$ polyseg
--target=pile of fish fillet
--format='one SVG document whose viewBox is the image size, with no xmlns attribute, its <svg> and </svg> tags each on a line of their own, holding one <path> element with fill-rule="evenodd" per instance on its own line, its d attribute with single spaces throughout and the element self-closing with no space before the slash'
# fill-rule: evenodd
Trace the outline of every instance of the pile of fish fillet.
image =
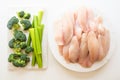
<svg viewBox="0 0 120 80">
<path fill-rule="evenodd" d="M 80 7 L 80 8 L 73 12 L 69 12 L 64 14 L 61 18 L 55 21 L 54 28 L 55 40 L 58 47 L 59 52 L 64 59 L 65 59 L 67 63 L 77 63 L 84 67 L 88 68 L 92 66 L 95 62 L 103 60 L 103 59 L 107 54 L 109 50 L 110 44 L 110 33 L 108 29 L 103 25 L 103 20 L 102 16 L 98 15 L 95 15 L 92 9 L 90 8 L 84 7 Z"/>
</svg>

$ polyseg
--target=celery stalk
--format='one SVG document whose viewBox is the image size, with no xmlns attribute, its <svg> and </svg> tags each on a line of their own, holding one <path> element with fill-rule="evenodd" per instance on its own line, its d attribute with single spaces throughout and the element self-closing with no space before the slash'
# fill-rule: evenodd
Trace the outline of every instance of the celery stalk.
<svg viewBox="0 0 120 80">
<path fill-rule="evenodd" d="M 32 64 L 30 65 L 35 66 L 36 59 L 35 54 L 35 50 L 32 54 Z M 32 46 L 34 49 L 33 45 Z"/>
<path fill-rule="evenodd" d="M 30 33 L 29 33 L 27 42 L 27 46 L 30 46 L 31 44 L 31 40 Z M 32 28 L 34 28 L 34 19 L 32 22 Z"/>
<path fill-rule="evenodd" d="M 42 10 L 38 12 L 38 24 L 41 25 L 41 23 L 43 15 L 43 11 Z"/>
<path fill-rule="evenodd" d="M 42 53 L 40 43 L 41 45 L 39 33 L 38 30 L 38 28 L 34 28 L 35 32 L 35 41 L 36 39 L 35 44 L 37 49 L 37 53 L 40 54 Z"/>
<path fill-rule="evenodd" d="M 34 29 L 35 28 L 38 26 L 38 16 L 35 15 L 33 18 L 34 23 L 33 21 L 34 25 Z"/>
<path fill-rule="evenodd" d="M 37 53 L 37 49 L 35 43 L 36 42 L 35 37 L 35 32 L 34 28 L 33 28 L 29 29 L 29 31 L 31 36 L 32 42 L 32 46 L 33 44 L 35 54 L 36 60 L 38 64 L 38 67 L 41 68 L 42 66 L 42 64 L 41 55 Z"/>
</svg>

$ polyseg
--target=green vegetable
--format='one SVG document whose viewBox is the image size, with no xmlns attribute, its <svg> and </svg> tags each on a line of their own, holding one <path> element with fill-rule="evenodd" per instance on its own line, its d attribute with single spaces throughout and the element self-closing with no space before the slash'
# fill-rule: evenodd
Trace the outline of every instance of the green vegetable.
<svg viewBox="0 0 120 80">
<path fill-rule="evenodd" d="M 20 52 L 21 50 L 26 48 L 27 46 L 26 42 L 22 42 L 13 38 L 13 40 L 12 38 L 9 42 L 9 47 L 12 48 L 13 48 L 14 52 Z"/>
<path fill-rule="evenodd" d="M 15 39 L 13 37 L 9 42 L 8 44 L 10 48 L 14 48 Z"/>
<path fill-rule="evenodd" d="M 18 17 L 23 18 L 23 17 L 25 14 L 25 12 L 23 11 L 19 11 L 21 12 L 17 12 Z"/>
<path fill-rule="evenodd" d="M 21 42 L 20 44 L 20 48 L 23 49 L 25 49 L 27 46 L 26 42 Z"/>
<path fill-rule="evenodd" d="M 16 54 L 14 54 L 13 53 L 9 55 L 8 61 L 11 62 L 18 58 L 20 56 Z"/>
<path fill-rule="evenodd" d="M 30 59 L 26 54 L 20 53 L 13 53 L 9 55 L 8 61 L 12 63 L 14 66 L 19 67 L 25 67 L 28 63 L 29 61 L 30 63 Z"/>
<path fill-rule="evenodd" d="M 8 22 L 7 25 L 8 29 L 11 29 L 9 30 L 14 29 L 15 30 L 19 28 L 21 26 L 17 23 L 19 22 L 18 17 L 17 19 L 14 15 Z"/>
<path fill-rule="evenodd" d="M 20 22 L 22 25 L 24 29 L 25 30 L 29 30 L 27 29 L 31 28 L 31 26 L 32 26 L 30 21 L 26 19 L 25 20 L 21 20 Z"/>
<path fill-rule="evenodd" d="M 41 23 L 43 15 L 43 11 L 42 10 L 38 12 L 38 25 L 41 25 Z"/>
<path fill-rule="evenodd" d="M 28 54 L 21 54 L 20 59 L 25 61 L 26 63 L 30 61 L 30 58 L 26 55 Z"/>
<path fill-rule="evenodd" d="M 31 42 L 31 37 L 29 32 L 27 43 L 27 46 L 30 46 Z M 32 21 L 32 28 L 34 28 L 34 21 Z"/>
<path fill-rule="evenodd" d="M 38 67 L 41 68 L 42 67 L 42 63 L 40 54 L 38 54 L 37 49 L 37 47 L 35 43 L 36 43 L 35 36 L 35 32 L 34 28 L 30 28 L 32 29 L 29 29 L 30 35 L 31 35 L 32 43 L 34 49 L 34 53 L 36 58 L 37 64 L 38 62 Z M 39 44 L 38 43 L 38 45 L 39 45 Z"/>
<path fill-rule="evenodd" d="M 14 44 L 14 49 L 13 47 L 14 52 L 18 52 L 17 53 L 21 51 L 21 48 L 20 41 L 16 40 Z"/>
<path fill-rule="evenodd" d="M 18 59 L 17 59 L 13 61 L 12 64 L 17 67 L 25 67 L 27 65 L 24 60 Z"/>
<path fill-rule="evenodd" d="M 17 13 L 18 16 L 21 21 L 20 22 L 20 23 L 22 26 L 24 30 L 28 30 L 29 28 L 29 32 L 28 41 L 25 34 L 22 31 L 16 30 L 20 27 L 18 23 L 19 23 L 18 17 L 17 19 L 15 16 L 11 18 L 8 22 L 7 26 L 9 29 L 13 29 L 14 31 L 13 36 L 15 37 L 10 40 L 8 46 L 9 44 L 9 47 L 13 49 L 14 53 L 10 54 L 8 60 L 10 62 L 15 66 L 18 67 L 25 67 L 28 63 L 29 61 L 30 63 L 30 59 L 28 55 L 26 55 L 29 54 L 31 52 L 33 52 L 32 57 L 32 66 L 35 66 L 35 63 L 37 63 L 39 68 L 41 68 L 43 66 L 42 59 L 42 38 L 44 26 L 45 25 L 41 24 L 43 13 L 43 11 L 38 12 L 38 16 L 34 16 L 33 18 L 32 25 L 31 22 L 29 20 L 31 16 L 30 13 L 26 13 L 23 11 L 21 11 Z M 28 53 L 26 54 L 23 53 L 22 52 Z M 27 44 L 26 42 L 27 39 Z M 32 41 L 32 46 L 31 44 Z"/>
<path fill-rule="evenodd" d="M 38 30 L 38 28 L 34 28 L 35 35 L 34 33 L 35 39 L 35 44 L 37 49 L 37 53 L 40 54 L 42 54 L 41 45 L 40 47 L 41 41 L 40 43 L 40 38 Z"/>
<path fill-rule="evenodd" d="M 32 52 L 32 64 L 30 65 L 35 66 L 36 61 L 35 52 L 35 50 L 33 54 Z"/>
<path fill-rule="evenodd" d="M 15 30 L 14 32 L 14 36 L 16 40 L 22 41 L 26 41 L 26 35 L 21 31 Z"/>
<path fill-rule="evenodd" d="M 42 37 L 44 26 L 45 25 L 41 24 L 42 17 L 43 15 L 43 11 L 40 11 L 38 14 L 38 16 L 34 16 L 33 19 L 33 24 L 34 28 L 32 28 L 29 30 L 32 42 L 32 45 L 34 49 L 34 54 L 32 56 L 32 66 L 36 65 L 35 64 L 35 59 L 37 61 L 39 69 L 40 68 L 41 68 L 43 64 L 42 63 Z"/>
<path fill-rule="evenodd" d="M 30 13 L 26 13 L 24 16 L 24 19 L 30 19 L 31 16 Z"/>
<path fill-rule="evenodd" d="M 28 53 L 32 52 L 33 50 L 34 49 L 30 46 L 28 46 L 25 48 L 25 52 Z"/>
<path fill-rule="evenodd" d="M 38 27 L 38 16 L 35 15 L 33 18 L 34 28 L 37 27 Z"/>
</svg>

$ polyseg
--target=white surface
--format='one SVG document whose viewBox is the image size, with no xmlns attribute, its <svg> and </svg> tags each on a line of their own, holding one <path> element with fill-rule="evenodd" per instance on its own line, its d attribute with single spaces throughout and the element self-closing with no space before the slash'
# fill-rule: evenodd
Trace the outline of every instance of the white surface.
<svg viewBox="0 0 120 80">
<path fill-rule="evenodd" d="M 0 54 L 1 54 L 0 59 L 0 65 L 1 63 L 0 70 L 0 80 L 120 80 L 120 48 L 119 50 L 120 44 L 120 36 L 119 38 L 120 32 L 120 1 L 118 0 L 2 0 L 0 4 L 0 26 L 1 30 L 0 31 L 0 51 L 1 49 Z M 45 6 L 47 10 L 48 14 L 48 18 L 47 20 L 48 26 L 49 28 L 52 23 L 52 21 L 51 20 L 53 16 L 57 16 L 56 15 L 55 13 L 60 10 L 60 11 L 65 10 L 72 9 L 70 8 L 78 6 L 83 5 L 83 4 L 94 7 L 98 9 L 104 13 L 109 18 L 112 23 L 112 26 L 114 27 L 111 28 L 116 35 L 117 39 L 116 41 L 117 43 L 116 48 L 113 54 L 114 54 L 108 63 L 102 68 L 96 71 L 87 73 L 79 73 L 70 71 L 59 65 L 52 55 L 50 49 L 48 52 L 48 62 L 49 60 L 48 68 L 47 70 L 37 71 L 18 71 L 11 72 L 7 70 L 7 31 L 6 24 L 4 20 L 6 19 L 9 13 L 6 13 L 6 9 L 10 6 Z"/>
</svg>

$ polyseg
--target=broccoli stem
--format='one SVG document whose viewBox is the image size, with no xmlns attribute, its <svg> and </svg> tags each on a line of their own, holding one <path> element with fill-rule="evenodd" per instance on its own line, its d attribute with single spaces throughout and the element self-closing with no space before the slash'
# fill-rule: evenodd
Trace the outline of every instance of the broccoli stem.
<svg viewBox="0 0 120 80">
<path fill-rule="evenodd" d="M 41 23 L 43 15 L 43 11 L 42 10 L 38 12 L 38 25 L 41 25 Z"/>
<path fill-rule="evenodd" d="M 41 68 L 42 67 L 42 63 L 41 56 L 42 55 L 38 54 L 36 45 L 35 42 L 36 44 L 35 34 L 35 30 L 36 29 L 33 28 L 29 29 L 29 31 L 31 36 L 32 42 L 32 44 L 34 48 L 36 60 L 38 64 L 38 67 Z"/>
</svg>

